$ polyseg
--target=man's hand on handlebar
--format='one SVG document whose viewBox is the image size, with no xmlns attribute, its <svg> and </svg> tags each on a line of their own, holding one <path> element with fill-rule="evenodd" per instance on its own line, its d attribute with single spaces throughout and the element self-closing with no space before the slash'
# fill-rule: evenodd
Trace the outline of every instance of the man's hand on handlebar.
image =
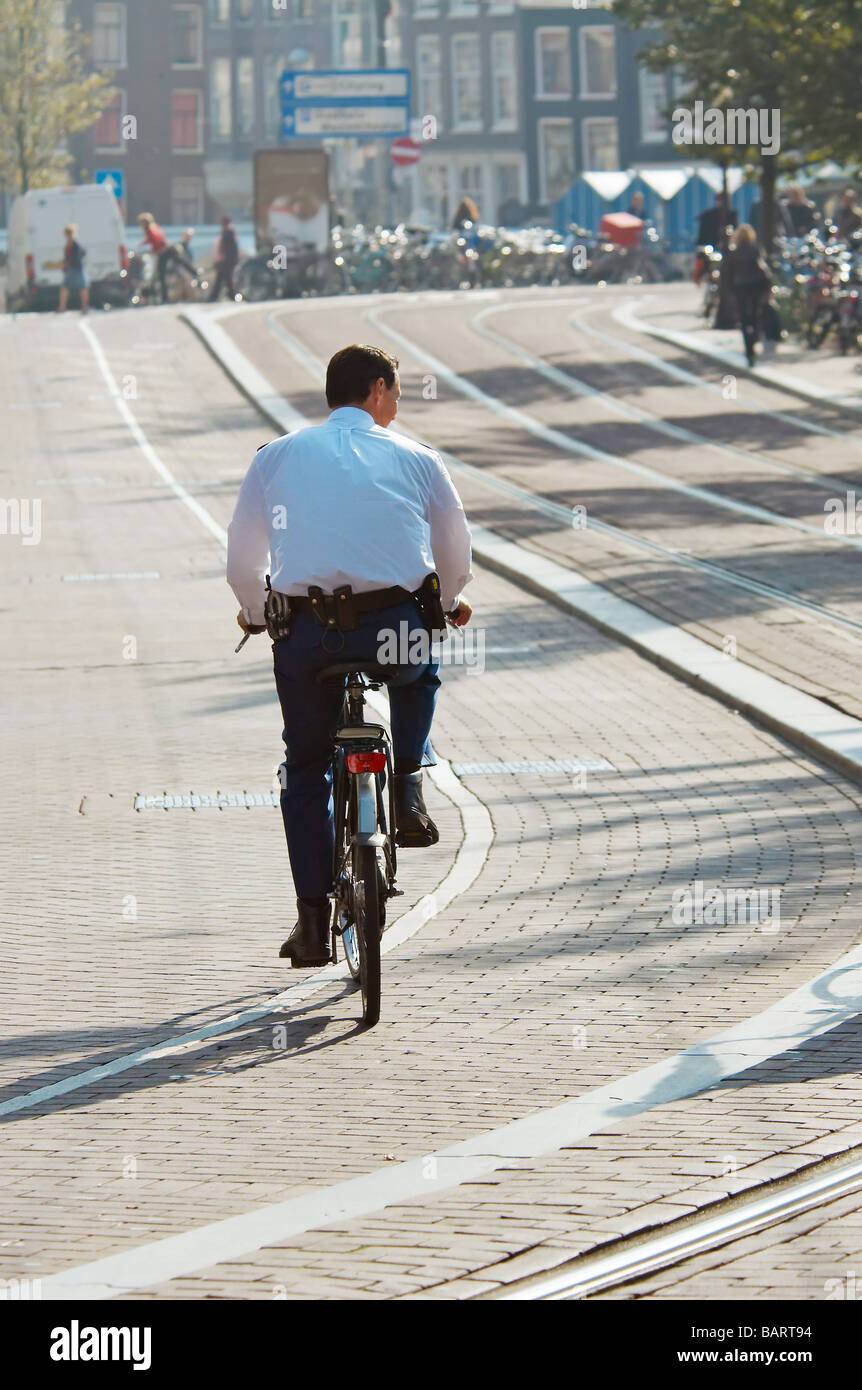
<svg viewBox="0 0 862 1390">
<path fill-rule="evenodd" d="M 453 626 L 458 627 L 464 626 L 469 622 L 472 615 L 472 607 L 462 599 L 451 613 L 447 615 L 448 620 Z"/>
<path fill-rule="evenodd" d="M 237 622 L 243 632 L 247 635 L 255 635 L 266 631 L 265 625 L 253 625 L 248 623 L 245 618 L 242 610 L 240 610 L 237 616 Z"/>
</svg>

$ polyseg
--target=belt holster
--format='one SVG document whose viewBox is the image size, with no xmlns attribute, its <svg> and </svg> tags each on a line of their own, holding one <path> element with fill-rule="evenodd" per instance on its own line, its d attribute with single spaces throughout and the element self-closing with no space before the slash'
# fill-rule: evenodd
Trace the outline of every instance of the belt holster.
<svg viewBox="0 0 862 1390">
<path fill-rule="evenodd" d="M 267 631 L 272 641 L 280 640 L 289 636 L 291 625 L 290 600 L 288 596 L 272 590 L 269 574 L 266 578 L 267 593 L 264 612 L 265 623 Z"/>
<path fill-rule="evenodd" d="M 334 590 L 332 595 L 325 594 L 320 586 L 309 586 L 308 593 L 311 602 L 313 615 L 318 624 L 325 628 L 335 627 L 342 631 L 354 631 L 358 625 L 352 586 L 344 585 Z"/>
<path fill-rule="evenodd" d="M 419 589 L 415 591 L 414 597 L 427 631 L 438 641 L 448 639 L 448 632 L 440 594 L 440 581 L 436 572 L 431 572 L 426 577 Z"/>
</svg>

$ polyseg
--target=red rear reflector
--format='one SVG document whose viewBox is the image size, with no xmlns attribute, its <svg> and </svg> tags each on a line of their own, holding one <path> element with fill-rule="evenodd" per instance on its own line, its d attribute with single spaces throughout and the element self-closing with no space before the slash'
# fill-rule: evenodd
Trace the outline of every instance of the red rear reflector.
<svg viewBox="0 0 862 1390">
<path fill-rule="evenodd" d="M 374 772 L 381 772 L 386 766 L 386 755 L 382 752 L 374 752 L 370 753 L 351 753 L 346 756 L 346 766 L 351 773 Z"/>
<path fill-rule="evenodd" d="M 120 245 L 120 253 L 121 269 L 127 272 L 129 265 L 128 254 L 125 245 Z"/>
</svg>

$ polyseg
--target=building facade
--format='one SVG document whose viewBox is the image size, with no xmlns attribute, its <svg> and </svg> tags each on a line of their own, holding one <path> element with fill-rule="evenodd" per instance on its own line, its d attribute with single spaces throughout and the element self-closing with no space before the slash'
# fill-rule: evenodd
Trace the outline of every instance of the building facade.
<svg viewBox="0 0 862 1390">
<path fill-rule="evenodd" d="M 132 221 L 142 211 L 152 211 L 159 221 L 193 223 L 206 220 L 211 211 L 207 204 L 204 176 L 206 129 L 206 57 L 204 5 L 200 3 L 174 3 L 170 0 L 130 0 L 126 3 L 102 3 L 98 0 L 68 0 L 66 21 L 78 24 L 87 43 L 87 57 L 92 67 L 111 73 L 115 88 L 115 97 L 92 128 L 70 139 L 76 180 L 91 182 L 99 171 L 119 171 L 123 179 L 125 220 Z"/>
<path fill-rule="evenodd" d="M 283 70 L 396 65 L 399 55 L 394 0 L 154 0 L 102 3 L 98 0 L 68 0 L 66 21 L 78 23 L 87 42 L 90 65 L 111 72 L 118 94 L 93 129 L 71 139 L 76 178 L 90 181 L 98 170 L 123 170 L 127 221 L 148 209 L 161 221 L 175 224 L 211 221 L 226 210 L 238 218 L 251 217 L 253 151 L 281 144 L 279 79 Z M 362 203 L 361 189 L 381 184 L 379 142 L 329 141 L 335 192 L 351 206 Z"/>
<path fill-rule="evenodd" d="M 582 171 L 667 164 L 675 161 L 667 109 L 672 93 L 672 77 L 648 73 L 636 59 L 650 35 L 624 29 L 600 0 L 578 5 L 566 0 L 416 0 L 402 8 L 402 57 L 413 70 L 414 114 L 423 129 L 423 155 L 412 177 L 413 214 L 445 226 L 463 196 L 472 197 L 486 221 L 518 220 L 519 215 L 544 215 Z"/>
</svg>

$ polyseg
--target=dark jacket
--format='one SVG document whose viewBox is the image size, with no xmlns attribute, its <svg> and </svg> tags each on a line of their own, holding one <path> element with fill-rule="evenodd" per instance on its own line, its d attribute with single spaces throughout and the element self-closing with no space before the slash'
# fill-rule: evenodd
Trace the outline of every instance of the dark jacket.
<svg viewBox="0 0 862 1390">
<path fill-rule="evenodd" d="M 800 203 L 793 203 L 788 200 L 781 204 L 782 221 L 787 235 L 796 237 L 805 236 L 820 222 L 820 216 L 814 204 L 807 200 Z"/>
<path fill-rule="evenodd" d="M 239 250 L 235 231 L 232 225 L 223 228 L 219 236 L 215 250 L 214 260 L 217 265 L 222 264 L 226 267 L 235 267 L 239 258 Z"/>
<path fill-rule="evenodd" d="M 758 246 L 754 244 L 740 246 L 728 252 L 726 259 L 728 282 L 731 288 L 738 292 L 765 291 L 772 280 Z"/>
<path fill-rule="evenodd" d="M 722 229 L 722 210 L 716 205 L 700 214 L 698 223 L 697 244 L 701 246 L 708 245 L 718 247 Z M 736 225 L 736 212 L 732 209 L 728 209 L 724 225 L 731 227 Z"/>
</svg>

